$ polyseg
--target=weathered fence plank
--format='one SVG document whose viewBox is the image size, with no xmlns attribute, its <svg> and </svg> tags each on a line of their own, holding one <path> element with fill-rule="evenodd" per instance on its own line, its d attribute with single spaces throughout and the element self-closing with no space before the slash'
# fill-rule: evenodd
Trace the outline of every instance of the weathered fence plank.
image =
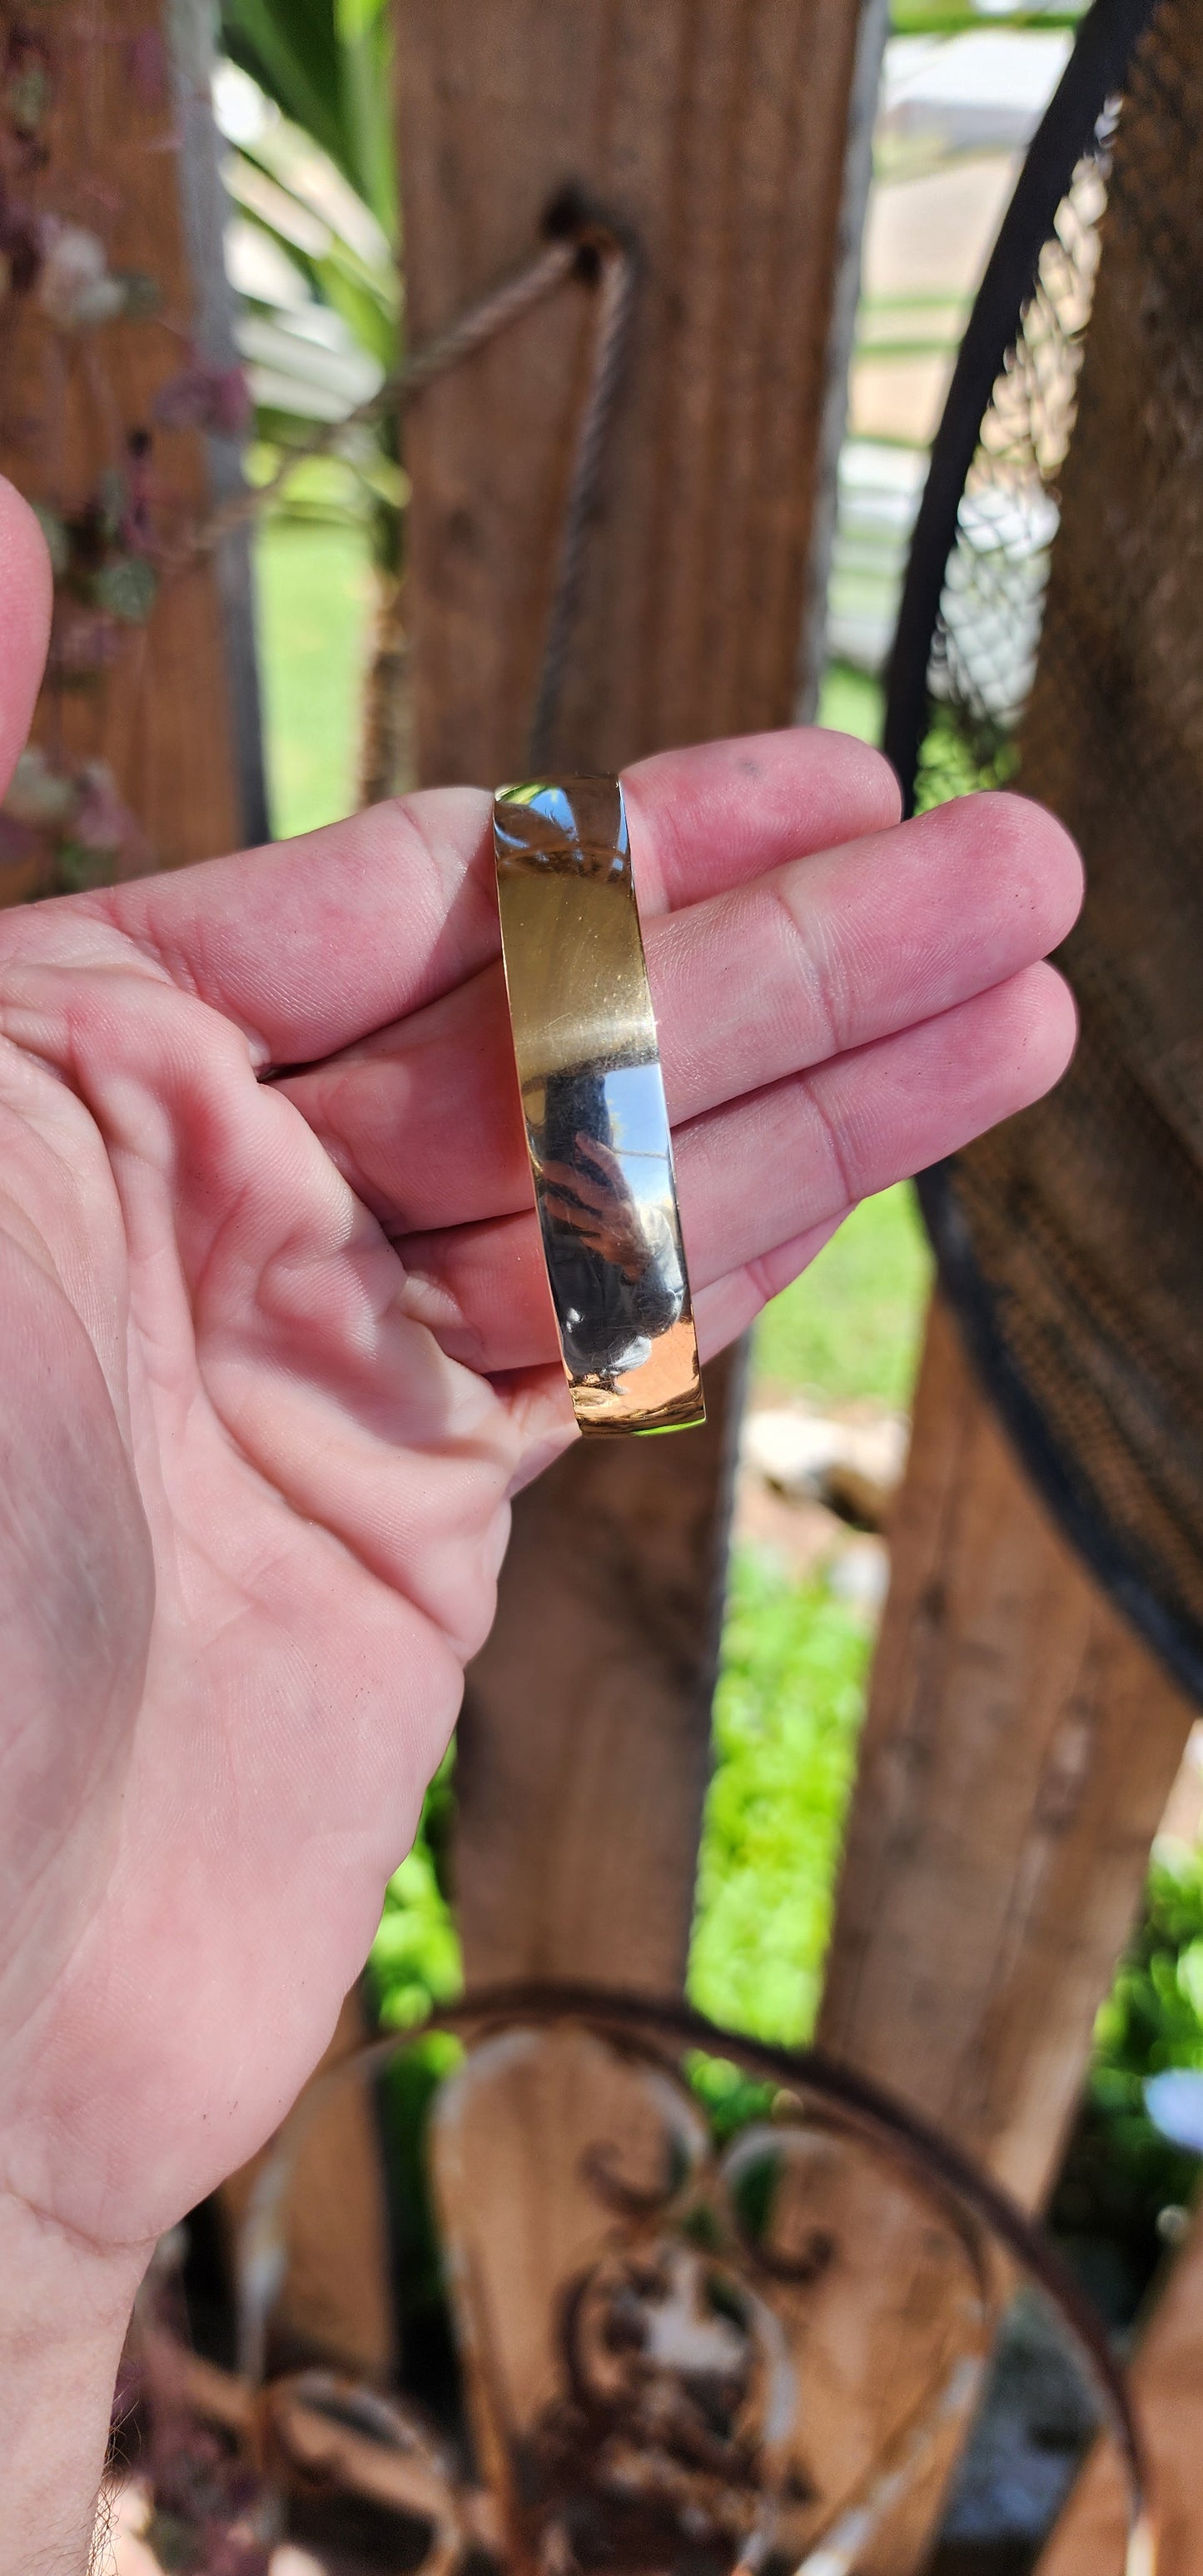
<svg viewBox="0 0 1203 2576">
<path fill-rule="evenodd" d="M 1203 2480 L 1200 2476 L 1200 2435 L 1203 2424 L 1203 2220 L 1197 2213 L 1140 2345 L 1133 2368 L 1133 2385 L 1151 2457 L 1154 2514 L 1159 2536 L 1158 2576 L 1203 2576 Z M 1111 2442 L 1100 2440 L 1039 2563 L 1038 2576 L 1122 2576 L 1126 2538 L 1126 2498 L 1121 2470 Z"/>
<path fill-rule="evenodd" d="M 938 1298 L 933 1305 L 916 1401 L 910 1465 L 892 1522 L 893 1574 L 871 1688 L 820 2023 L 821 2042 L 916 2105 L 1032 2208 L 1040 2204 L 1054 2175 L 1088 2060 L 1093 2021 L 1140 1900 L 1152 1842 L 1192 1724 L 1193 1711 L 1094 1583 L 1047 1516 L 971 1374 L 955 1326 Z M 901 2576 L 912 2568 L 942 2479 L 933 2472 L 869 2561 L 874 2576 Z M 881 2260 L 899 2273 L 899 2304 L 924 2270 L 921 2248 L 900 2246 L 896 2231 Z"/>
<path fill-rule="evenodd" d="M 581 191 L 635 231 L 642 268 L 629 362 L 588 545 L 554 757 L 559 768 L 612 769 L 663 745 L 788 721 L 812 673 L 800 647 L 834 401 L 829 360 L 840 242 L 849 229 L 844 153 L 851 93 L 873 87 L 883 13 L 858 1 L 696 0 L 481 0 L 470 10 L 403 0 L 399 15 L 400 119 L 409 327 L 418 345 L 530 253 L 548 208 L 566 187 Z M 578 1450 L 519 1502 L 494 1636 L 471 1671 L 461 1737 L 455 1890 L 469 1978 L 555 1973 L 679 1990 L 691 1917 L 727 1503 L 732 1372 L 709 1370 L 710 1428 L 677 1441 Z M 417 761 L 423 781 L 521 776 L 556 571 L 559 529 L 590 355 L 589 298 L 575 285 L 419 397 L 408 420 Z M 534 2121 L 531 2102 L 556 2102 L 564 2086 L 508 2083 L 500 2072 L 485 2117 L 442 2176 L 462 2283 L 471 2279 L 472 2247 L 503 2237 L 534 2250 L 504 2324 L 520 2415 L 524 2356 L 539 2348 L 558 2282 L 550 2198 L 576 2154 L 564 2120 Z"/>
<path fill-rule="evenodd" d="M 709 1703 L 723 1575 L 730 1428 L 737 1412 L 732 1362 L 707 1370 L 708 1424 L 685 1440 L 583 1446 L 544 1477 L 517 1511 L 493 1635 L 471 1672 L 460 1736 L 455 1885 L 469 1979 L 479 1983 L 509 1976 L 558 1976 L 672 1993 L 683 1983 L 709 1747 Z"/>
<path fill-rule="evenodd" d="M 844 189 L 844 128 L 863 25 L 880 26 L 853 1 L 757 0 L 739 12 L 677 0 L 650 13 L 629 0 L 486 0 L 469 12 L 403 0 L 398 28 L 408 323 L 418 345 L 530 252 L 547 209 L 568 186 L 585 192 L 635 230 L 643 271 L 629 367 L 587 559 L 560 734 L 562 765 L 612 767 L 666 743 L 787 720 L 794 703 L 821 430 L 829 409 L 827 347 Z M 725 1507 L 724 1372 L 710 1371 L 711 1431 L 669 1444 L 577 1452 L 519 1504 L 496 1633 L 470 1676 L 460 1791 L 458 1904 L 470 1975 L 545 1968 L 680 1982 L 707 1750 L 717 1571 L 711 1526 Z M 589 298 L 573 287 L 421 395 L 410 416 L 406 456 L 412 476 L 410 615 L 416 653 L 417 759 L 423 780 L 500 777 L 521 771 L 550 602 L 590 330 Z"/>
<path fill-rule="evenodd" d="M 893 1523 L 893 1578 L 875 1665 L 820 2024 L 824 2043 L 889 2082 L 980 2157 L 1024 2202 L 1038 2205 L 1052 2177 L 1078 2094 L 1094 2017 L 1140 1899 L 1151 1845 L 1194 1715 L 1055 1530 L 971 1375 L 950 1316 L 935 1302 L 917 1398 L 910 1465 Z"/>
<path fill-rule="evenodd" d="M 635 227 L 644 265 L 631 360 L 587 561 L 558 757 L 613 768 L 663 745 L 787 721 L 793 709 L 828 377 L 827 357 L 844 185 L 845 131 L 862 15 L 876 28 L 880 12 L 810 0 L 665 0 L 653 10 L 628 0 L 485 0 L 470 9 L 402 0 L 399 23 L 401 149 L 409 329 L 419 346 L 530 252 L 549 206 L 574 185 Z M 409 604 L 416 659 L 418 765 L 424 780 L 504 778 L 522 767 L 556 565 L 557 539 L 588 357 L 589 299 L 569 291 L 426 392 L 411 414 L 406 445 L 413 480 Z"/>
<path fill-rule="evenodd" d="M 66 322 L 67 305 L 48 286 L 7 300 L 0 419 L 0 466 L 24 493 L 65 515 L 96 499 L 106 475 L 139 479 L 172 549 L 233 489 L 239 474 L 239 440 L 161 424 L 156 400 L 194 354 L 219 369 L 232 361 L 205 47 L 207 13 L 187 0 L 98 0 L 65 30 L 46 17 L 51 79 L 37 198 L 49 213 L 102 243 L 109 273 L 145 275 L 153 310 L 87 324 Z M 43 703 L 34 731 L 61 764 L 103 759 L 146 836 L 149 858 L 167 866 L 211 855 L 264 832 L 264 813 L 245 539 L 234 538 L 166 573 L 148 624 L 127 630 L 117 658 Z M 130 437 L 151 443 L 135 462 Z"/>
</svg>

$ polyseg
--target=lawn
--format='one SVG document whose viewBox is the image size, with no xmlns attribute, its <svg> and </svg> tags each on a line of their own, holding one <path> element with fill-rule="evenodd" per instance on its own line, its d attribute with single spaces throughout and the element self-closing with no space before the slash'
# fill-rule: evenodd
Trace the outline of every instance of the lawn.
<svg viewBox="0 0 1203 2576">
<path fill-rule="evenodd" d="M 354 807 L 360 686 L 368 628 L 370 578 L 361 534 L 353 524 L 309 524 L 278 518 L 259 533 L 256 552 L 257 600 L 269 798 L 274 831 L 285 838 L 346 815 Z"/>
<path fill-rule="evenodd" d="M 845 1812 L 852 1782 L 871 1640 L 864 1621 L 820 1583 L 796 1585 L 745 1549 L 733 1561 L 714 1718 L 714 1771 L 707 1803 L 688 1982 L 690 1999 L 714 2021 L 768 2039 L 791 2042 L 810 2036 L 816 2014 Z"/>
<path fill-rule="evenodd" d="M 863 1617 L 820 1582 L 797 1583 L 744 1548 L 733 1559 L 714 1717 L 714 1771 L 705 1816 L 689 1977 L 690 1998 L 713 2019 L 766 2038 L 797 2042 L 813 2030 L 872 1645 Z M 803 1395 L 820 1406 L 869 1397 L 896 1409 L 908 1406 L 932 1264 L 912 1194 L 903 1186 L 862 1204 L 802 1277 L 765 1310 L 753 1341 L 751 1397 Z"/>
<path fill-rule="evenodd" d="M 869 1396 L 892 1408 L 907 1409 L 917 1360 L 919 1335 L 931 1272 L 931 1258 L 911 1188 L 903 1184 L 861 1204 L 800 1279 L 765 1309 L 754 1340 L 754 1376 L 767 1392 L 804 1392 L 822 1402 L 843 1403 Z"/>
</svg>

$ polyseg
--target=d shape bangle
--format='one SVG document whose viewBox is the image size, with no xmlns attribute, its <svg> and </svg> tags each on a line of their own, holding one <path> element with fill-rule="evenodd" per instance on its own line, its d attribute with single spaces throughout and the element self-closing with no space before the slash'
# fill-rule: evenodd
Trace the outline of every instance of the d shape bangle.
<svg viewBox="0 0 1203 2576">
<path fill-rule="evenodd" d="M 502 787 L 494 802 L 494 836 L 503 954 L 516 1061 L 543 1249 L 574 1409 L 583 1433 L 652 1432 L 698 1425 L 705 1416 L 655 1023 L 633 885 L 624 799 L 616 778 L 540 781 Z"/>
</svg>

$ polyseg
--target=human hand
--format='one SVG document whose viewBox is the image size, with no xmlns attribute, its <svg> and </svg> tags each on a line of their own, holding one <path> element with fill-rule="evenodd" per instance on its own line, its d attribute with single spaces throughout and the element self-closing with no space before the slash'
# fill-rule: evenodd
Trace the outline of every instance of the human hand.
<svg viewBox="0 0 1203 2576">
<path fill-rule="evenodd" d="M 67 2276 L 115 2327 L 152 2241 L 272 2130 L 318 2057 L 367 1947 L 458 1705 L 463 1664 L 487 1633 L 513 1492 L 574 1435 L 537 1238 L 500 973 L 488 796 L 455 789 L 387 805 L 290 845 L 0 917 L 0 1314 L 4 1318 L 0 1604 L 7 1684 L 0 1727 L 0 2261 L 6 2223 L 33 2320 Z M 878 757 L 841 736 L 799 731 L 656 757 L 625 780 L 703 1359 L 800 1269 L 852 1204 L 1039 1096 L 1065 1067 L 1073 1005 L 1042 954 L 1068 930 L 1080 896 L 1079 862 L 1059 826 L 1018 799 L 978 797 L 898 828 L 896 783 Z M 32 519 L 0 490 L 0 754 L 10 770 L 25 731 L 44 644 L 49 579 Z"/>
</svg>

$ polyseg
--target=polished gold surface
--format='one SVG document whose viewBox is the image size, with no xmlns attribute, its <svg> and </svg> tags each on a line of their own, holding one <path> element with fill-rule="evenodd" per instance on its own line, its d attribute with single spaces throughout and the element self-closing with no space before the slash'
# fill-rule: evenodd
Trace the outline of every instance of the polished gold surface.
<svg viewBox="0 0 1203 2576">
<path fill-rule="evenodd" d="M 622 788 L 610 777 L 508 785 L 494 799 L 494 832 L 503 951 L 518 1074 L 545 1259 L 574 1408 L 583 1432 L 649 1432 L 694 1426 L 705 1417 L 675 1187 L 669 1124 L 633 882 Z"/>
</svg>

